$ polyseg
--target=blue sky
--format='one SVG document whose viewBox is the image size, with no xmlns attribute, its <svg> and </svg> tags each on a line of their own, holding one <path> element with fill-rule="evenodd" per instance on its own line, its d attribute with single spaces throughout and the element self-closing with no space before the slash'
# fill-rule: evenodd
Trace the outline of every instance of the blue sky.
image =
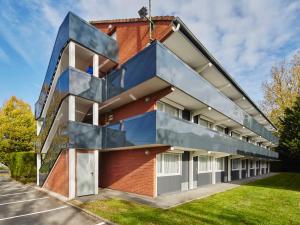
<svg viewBox="0 0 300 225">
<path fill-rule="evenodd" d="M 270 78 L 270 68 L 281 60 L 290 58 L 300 47 L 300 1 L 270 0 L 239 0 L 152 0 L 152 15 L 174 15 L 180 17 L 214 56 L 221 62 L 226 69 L 239 83 L 246 92 L 258 103 L 262 98 L 261 84 Z M 88 0 L 68 1 L 26 0 L 22 1 L 16 0 L 0 0 L 0 105 L 12 95 L 22 98 L 33 106 L 39 94 L 46 71 L 58 28 L 68 11 L 72 11 L 86 20 L 93 20 L 137 17 L 137 12 L 140 7 L 148 4 L 148 0 Z"/>
</svg>

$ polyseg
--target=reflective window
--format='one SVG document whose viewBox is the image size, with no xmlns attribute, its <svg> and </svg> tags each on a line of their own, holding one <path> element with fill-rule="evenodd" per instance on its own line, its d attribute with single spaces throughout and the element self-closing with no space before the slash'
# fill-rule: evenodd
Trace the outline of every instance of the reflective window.
<svg viewBox="0 0 300 225">
<path fill-rule="evenodd" d="M 163 153 L 157 155 L 157 172 L 158 176 L 176 175 L 180 175 L 181 173 L 181 154 L 177 153 Z"/>
<path fill-rule="evenodd" d="M 213 124 L 209 121 L 206 120 L 202 118 L 199 118 L 199 124 L 203 126 L 207 127 L 211 129 Z"/>
<path fill-rule="evenodd" d="M 198 156 L 198 173 L 209 172 L 212 170 L 211 165 L 211 157 L 207 156 Z"/>
<path fill-rule="evenodd" d="M 224 171 L 224 158 L 216 158 L 216 170 L 219 171 Z"/>
<path fill-rule="evenodd" d="M 239 168 L 239 159 L 233 159 L 232 162 L 232 170 L 238 170 Z"/>
</svg>

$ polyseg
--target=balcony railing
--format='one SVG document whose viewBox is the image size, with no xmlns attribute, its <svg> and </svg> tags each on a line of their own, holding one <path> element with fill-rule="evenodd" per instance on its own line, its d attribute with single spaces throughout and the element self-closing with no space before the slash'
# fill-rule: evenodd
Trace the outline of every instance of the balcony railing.
<svg viewBox="0 0 300 225">
<path fill-rule="evenodd" d="M 269 131 L 248 114 L 235 103 L 227 97 L 221 92 L 187 65 L 169 50 L 158 42 L 154 42 L 153 44 L 146 48 L 134 57 L 122 65 L 120 69 L 108 75 L 106 82 L 107 89 L 104 93 L 104 100 L 107 100 L 120 94 L 152 78 L 157 77 L 167 82 L 171 85 L 179 89 L 198 100 L 215 109 L 221 113 L 242 125 L 275 144 L 279 143 L 277 138 Z"/>
<path fill-rule="evenodd" d="M 57 113 L 62 102 L 69 94 L 73 95 L 88 99 L 95 102 L 102 102 L 102 80 L 82 72 L 71 67 L 68 67 L 59 78 L 55 87 L 54 93 L 50 103 L 46 116 L 44 119 L 44 123 L 38 136 L 38 138 L 40 149 L 42 149 L 47 137 L 50 130 L 52 126 Z"/>
<path fill-rule="evenodd" d="M 41 116 L 43 109 L 45 103 L 47 98 L 57 66 L 59 60 L 62 52 L 65 47 L 71 40 L 85 47 L 102 56 L 115 62 L 119 61 L 118 60 L 118 43 L 112 38 L 103 33 L 93 26 L 83 20 L 74 14 L 69 12 L 65 18 L 59 29 L 53 49 L 52 53 L 42 88 L 39 98 L 35 106 L 35 117 L 37 120 Z"/>
<path fill-rule="evenodd" d="M 163 112 L 157 111 L 153 111 L 123 121 L 103 128 L 103 135 L 104 139 L 103 148 L 117 148 L 133 146 L 157 144 L 167 145 L 195 149 L 204 149 L 208 151 L 225 152 L 225 153 L 268 158 L 279 158 L 277 153 L 252 144 L 204 127 L 194 123 L 170 116 Z"/>
<path fill-rule="evenodd" d="M 41 167 L 39 171 L 40 175 L 39 177 L 41 186 L 43 185 L 46 179 L 54 165 L 60 153 L 64 149 L 70 148 L 83 149 L 101 149 L 102 145 L 102 132 L 101 127 L 93 125 L 77 122 L 69 121 L 65 124 L 60 124 L 55 135 L 47 152 L 43 157 Z"/>
</svg>

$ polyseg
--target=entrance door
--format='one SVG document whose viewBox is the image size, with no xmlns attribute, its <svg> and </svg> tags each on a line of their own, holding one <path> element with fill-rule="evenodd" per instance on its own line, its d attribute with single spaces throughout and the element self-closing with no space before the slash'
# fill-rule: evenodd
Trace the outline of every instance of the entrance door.
<svg viewBox="0 0 300 225">
<path fill-rule="evenodd" d="M 77 196 L 90 195 L 95 194 L 95 162 L 94 153 L 77 153 Z"/>
</svg>

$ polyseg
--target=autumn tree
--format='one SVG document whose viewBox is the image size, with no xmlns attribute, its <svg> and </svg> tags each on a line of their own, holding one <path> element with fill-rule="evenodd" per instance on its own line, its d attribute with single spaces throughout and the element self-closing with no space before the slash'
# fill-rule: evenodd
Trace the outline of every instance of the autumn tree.
<svg viewBox="0 0 300 225">
<path fill-rule="evenodd" d="M 278 65 L 273 67 L 271 71 L 271 79 L 269 82 L 265 82 L 263 85 L 264 100 L 260 104 L 262 108 L 268 115 L 272 122 L 279 128 L 279 133 L 282 128 L 281 120 L 283 119 L 285 114 L 285 110 L 292 107 L 297 97 L 300 93 L 300 51 L 295 54 L 291 60 L 282 62 Z"/>
<path fill-rule="evenodd" d="M 34 150 L 34 146 L 36 131 L 33 114 L 31 110 L 30 105 L 19 99 L 13 96 L 0 108 L 0 160 L 3 164 L 8 165 L 8 161 L 9 153 L 15 152 L 26 151 L 30 151 Z"/>
<path fill-rule="evenodd" d="M 292 107 L 286 109 L 284 117 L 281 122 L 282 128 L 279 143 L 277 150 L 283 163 L 283 169 L 286 171 L 300 171 L 300 97 L 299 96 Z"/>
</svg>

